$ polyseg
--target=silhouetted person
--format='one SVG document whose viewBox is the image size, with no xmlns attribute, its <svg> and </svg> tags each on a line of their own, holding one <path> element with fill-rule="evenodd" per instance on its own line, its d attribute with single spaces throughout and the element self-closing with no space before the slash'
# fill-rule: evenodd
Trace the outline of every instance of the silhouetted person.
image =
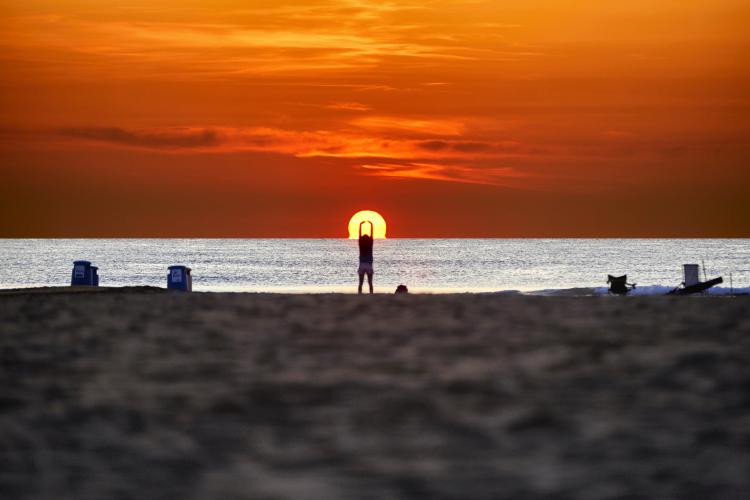
<svg viewBox="0 0 750 500">
<path fill-rule="evenodd" d="M 359 248 L 360 252 L 358 273 L 359 279 L 358 293 L 361 294 L 365 274 L 367 275 L 370 293 L 373 294 L 373 247 L 374 227 L 371 221 L 362 221 L 359 226 Z M 362 225 L 366 222 L 370 224 L 370 235 L 362 235 Z"/>
</svg>

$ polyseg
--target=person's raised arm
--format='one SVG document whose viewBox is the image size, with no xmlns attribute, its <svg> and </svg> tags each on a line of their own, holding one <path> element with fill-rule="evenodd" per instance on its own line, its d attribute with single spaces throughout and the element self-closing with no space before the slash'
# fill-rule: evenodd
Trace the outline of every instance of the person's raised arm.
<svg viewBox="0 0 750 500">
<path fill-rule="evenodd" d="M 368 223 L 370 224 L 371 228 L 370 232 L 370 236 L 374 239 L 374 226 L 372 222 L 367 220 L 363 221 L 361 221 L 359 225 L 359 236 L 361 239 L 362 235 L 362 228 L 363 224 Z"/>
</svg>

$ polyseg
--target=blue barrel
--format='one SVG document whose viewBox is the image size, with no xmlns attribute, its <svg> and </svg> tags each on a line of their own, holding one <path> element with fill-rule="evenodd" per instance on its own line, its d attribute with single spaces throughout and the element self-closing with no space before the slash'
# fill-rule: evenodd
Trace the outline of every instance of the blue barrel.
<svg viewBox="0 0 750 500">
<path fill-rule="evenodd" d="M 71 286 L 96 286 L 94 281 L 91 262 L 83 260 L 77 260 L 79 261 L 74 261 L 71 282 Z M 98 277 L 96 282 L 98 286 Z"/>
<path fill-rule="evenodd" d="M 192 291 L 192 281 L 191 270 L 189 267 L 182 265 L 176 265 L 168 267 L 169 271 L 167 277 L 167 288 L 173 290 L 185 291 L 188 292 Z"/>
</svg>

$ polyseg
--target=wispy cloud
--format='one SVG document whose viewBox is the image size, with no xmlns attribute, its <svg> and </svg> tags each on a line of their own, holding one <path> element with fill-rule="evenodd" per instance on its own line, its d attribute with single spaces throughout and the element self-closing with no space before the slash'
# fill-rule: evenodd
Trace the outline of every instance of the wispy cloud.
<svg viewBox="0 0 750 500">
<path fill-rule="evenodd" d="M 33 53 L 28 60 L 44 61 L 47 72 L 55 70 L 58 78 L 71 78 L 84 72 L 88 76 L 101 72 L 112 78 L 241 78 L 250 75 L 286 75 L 314 72 L 317 79 L 323 73 L 374 68 L 390 64 L 410 68 L 415 64 L 440 64 L 451 61 L 462 62 L 511 57 L 529 58 L 504 42 L 497 49 L 483 46 L 460 32 L 472 27 L 462 27 L 453 33 L 411 14 L 430 7 L 402 2 L 362 2 L 350 0 L 332 0 L 305 4 L 283 2 L 279 5 L 257 5 L 251 8 L 217 9 L 160 5 L 137 9 L 79 9 L 63 6 L 51 9 L 48 15 L 8 16 L 2 28 L 3 46 L 16 52 Z M 75 66 L 76 71 L 64 71 Z"/>
<path fill-rule="evenodd" d="M 509 166 L 496 167 L 496 163 L 524 153 L 499 142 L 488 142 L 453 139 L 431 140 L 395 139 L 373 134 L 362 134 L 344 131 L 303 131 L 264 127 L 235 128 L 231 127 L 185 127 L 128 129 L 119 127 L 78 127 L 54 130 L 53 134 L 62 140 L 76 143 L 101 144 L 117 147 L 153 150 L 168 154 L 228 154 L 246 152 L 272 153 L 303 158 L 323 157 L 366 161 L 359 166 L 363 175 L 508 186 L 511 182 L 529 176 Z"/>
<path fill-rule="evenodd" d="M 330 109 L 352 111 L 357 111 L 362 112 L 371 110 L 371 108 L 364 104 L 356 102 L 336 102 L 325 106 Z"/>
<path fill-rule="evenodd" d="M 388 131 L 409 132 L 424 135 L 457 136 L 462 134 L 466 128 L 463 122 L 456 120 L 426 118 L 422 119 L 411 118 L 402 116 L 369 116 L 353 120 L 351 123 L 356 126 L 365 129 L 384 131 Z"/>
<path fill-rule="evenodd" d="M 86 140 L 99 141 L 128 146 L 163 149 L 206 148 L 219 146 L 220 142 L 217 132 L 212 129 L 200 129 L 182 128 L 138 130 L 128 130 L 117 127 L 86 127 L 82 128 L 68 128 L 58 130 L 63 135 Z"/>
<path fill-rule="evenodd" d="M 447 138 L 426 140 L 397 136 L 391 137 L 371 131 L 339 130 L 315 130 L 305 131 L 266 127 L 160 127 L 138 128 L 104 127 L 74 127 L 55 129 L 55 135 L 70 140 L 109 144 L 115 146 L 162 150 L 166 152 L 215 153 L 231 153 L 245 151 L 272 152 L 302 157 L 375 158 L 408 159 L 492 157 L 509 157 L 525 155 L 524 149 L 517 143 L 512 141 L 484 141 Z"/>
<path fill-rule="evenodd" d="M 382 163 L 361 165 L 361 168 L 367 171 L 367 175 L 412 179 L 427 180 L 503 186 L 511 185 L 512 180 L 528 177 L 527 173 L 520 172 L 510 167 L 499 167 L 485 168 L 463 165 L 430 163 L 412 162 L 410 163 Z"/>
</svg>

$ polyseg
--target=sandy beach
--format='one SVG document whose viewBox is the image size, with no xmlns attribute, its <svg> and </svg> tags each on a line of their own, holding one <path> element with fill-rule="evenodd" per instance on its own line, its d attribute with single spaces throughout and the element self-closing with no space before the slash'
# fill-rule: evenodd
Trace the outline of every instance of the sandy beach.
<svg viewBox="0 0 750 500">
<path fill-rule="evenodd" d="M 0 292 L 0 497 L 8 499 L 374 499 L 391 498 L 472 499 L 604 499 L 627 498 L 692 499 L 747 499 L 750 491 L 750 297 L 543 297 L 512 295 L 306 295 L 169 293 L 153 288 L 82 290 L 59 289 Z"/>
</svg>

